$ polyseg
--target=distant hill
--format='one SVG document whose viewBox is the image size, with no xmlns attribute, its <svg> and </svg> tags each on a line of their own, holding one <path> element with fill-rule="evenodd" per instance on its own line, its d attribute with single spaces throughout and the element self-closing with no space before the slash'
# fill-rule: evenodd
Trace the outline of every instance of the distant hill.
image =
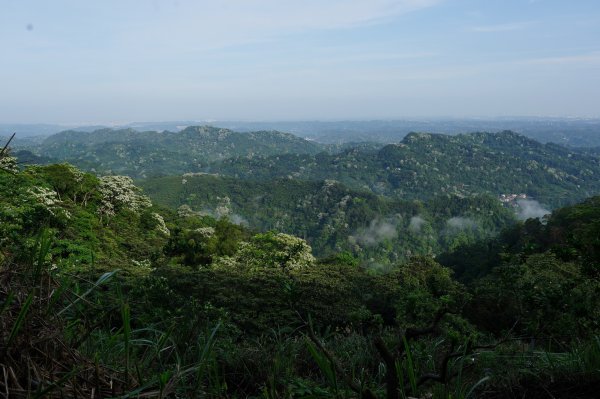
<svg viewBox="0 0 600 399">
<path fill-rule="evenodd" d="M 46 138 L 40 145 L 30 147 L 30 151 L 41 158 L 69 162 L 79 167 L 101 174 L 123 174 L 138 179 L 199 172 L 216 173 L 246 180 L 265 181 L 286 178 L 314 181 L 336 180 L 353 189 L 405 200 L 425 200 L 447 195 L 466 196 L 485 194 L 493 196 L 524 193 L 551 207 L 562 206 L 600 193 L 600 155 L 595 148 L 572 148 L 550 143 L 544 144 L 511 131 L 453 135 L 410 133 L 399 142 L 392 144 L 361 143 L 334 145 L 326 145 L 277 131 L 236 132 L 226 129 L 203 126 L 186 128 L 178 132 L 142 132 L 131 129 L 103 129 L 92 132 L 65 131 Z"/>
<path fill-rule="evenodd" d="M 446 118 L 375 120 L 303 121 L 177 121 L 135 122 L 111 127 L 118 130 L 130 128 L 140 131 L 179 131 L 188 127 L 208 124 L 240 132 L 265 131 L 275 130 L 286 132 L 323 143 L 340 145 L 355 142 L 369 141 L 385 144 L 398 142 L 411 132 L 428 132 L 453 135 L 479 131 L 496 132 L 511 130 L 544 143 L 551 142 L 571 147 L 600 147 L 600 119 L 588 118 L 566 118 L 504 117 L 502 118 Z M 16 131 L 18 137 L 39 136 L 46 136 L 66 130 L 66 126 L 46 124 L 0 124 L 0 136 L 6 136 Z M 108 126 L 81 125 L 70 129 L 89 132 L 103 128 Z"/>
<path fill-rule="evenodd" d="M 114 130 L 110 129 L 103 129 L 92 132 L 66 131 L 50 136 L 36 149 L 39 155 L 67 161 L 86 169 L 102 173 L 124 174 L 137 178 L 197 171 L 212 162 L 233 157 L 249 157 L 291 153 L 300 154 L 316 154 L 324 150 L 324 146 L 298 137 L 291 134 L 274 131 L 262 131 L 243 133 L 207 126 L 185 128 L 178 132 L 159 132 L 151 131 L 141 132 L 131 129 Z"/>
<path fill-rule="evenodd" d="M 350 142 L 371 141 L 387 144 L 398 142 L 411 132 L 427 132 L 454 135 L 480 131 L 499 132 L 506 130 L 514 131 L 543 143 L 551 142 L 572 147 L 594 147 L 600 146 L 600 119 L 512 117 L 502 118 L 441 118 L 389 120 L 378 120 L 318 121 L 247 122 L 221 121 L 214 122 L 216 125 L 238 131 L 267 130 L 275 129 L 292 133 L 302 137 L 310 138 L 323 143 L 337 144 Z"/>
<path fill-rule="evenodd" d="M 466 198 L 450 196 L 425 202 L 394 200 L 369 193 L 350 189 L 339 183 L 331 181 L 303 181 L 295 179 L 278 179 L 264 182 L 248 181 L 213 175 L 188 175 L 150 179 L 140 182 L 141 187 L 156 203 L 175 208 L 185 205 L 187 209 L 217 217 L 227 216 L 232 220 L 260 230 L 277 230 L 305 238 L 311 245 L 316 255 L 325 256 L 341 251 L 349 251 L 361 259 L 392 262 L 418 254 L 435 254 L 453 247 L 492 235 L 516 220 L 514 212 L 502 206 L 496 198 L 481 196 Z"/>
<path fill-rule="evenodd" d="M 585 153 L 554 144 L 543 144 L 516 133 L 507 131 L 498 133 L 476 133 L 452 136 L 436 134 L 410 133 L 400 143 L 387 145 L 379 150 L 368 149 L 349 149 L 339 154 L 291 154 L 282 156 L 227 159 L 210 167 L 207 171 L 247 179 L 266 180 L 278 177 L 290 177 L 308 180 L 335 179 L 353 188 L 405 199 L 424 199 L 449 194 L 468 196 L 479 193 L 498 195 L 504 193 L 525 193 L 553 206 L 569 203 L 600 193 L 600 158 L 591 153 Z"/>
</svg>

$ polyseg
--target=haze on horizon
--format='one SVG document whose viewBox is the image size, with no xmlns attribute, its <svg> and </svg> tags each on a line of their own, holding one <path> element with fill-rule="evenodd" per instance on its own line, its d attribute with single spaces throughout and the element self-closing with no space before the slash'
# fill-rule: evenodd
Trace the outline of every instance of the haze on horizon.
<svg viewBox="0 0 600 399">
<path fill-rule="evenodd" d="M 446 116 L 495 116 L 518 115 L 600 117 L 600 2 L 593 0 L 361 0 L 295 1 L 283 0 L 161 1 L 109 0 L 100 2 L 11 0 L 0 0 L 0 123 L 57 123 L 217 119 L 241 120 L 363 119 Z"/>
</svg>

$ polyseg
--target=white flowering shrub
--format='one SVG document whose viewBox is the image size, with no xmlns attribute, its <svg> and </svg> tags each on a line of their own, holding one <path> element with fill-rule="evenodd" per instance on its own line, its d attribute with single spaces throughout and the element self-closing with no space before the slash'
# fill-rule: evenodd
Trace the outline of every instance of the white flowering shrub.
<svg viewBox="0 0 600 399">
<path fill-rule="evenodd" d="M 49 213 L 54 216 L 65 216 L 68 220 L 71 216 L 69 212 L 61 206 L 64 204 L 60 200 L 57 193 L 53 190 L 45 187 L 39 186 L 35 186 L 27 190 L 27 194 L 37 203 L 43 206 L 45 210 Z"/>
<path fill-rule="evenodd" d="M 156 225 L 155 229 L 161 233 L 166 236 L 170 236 L 170 231 L 167 227 L 165 222 L 163 218 L 160 214 L 156 213 L 152 213 L 151 215 L 154 220 L 156 221 Z"/>
<path fill-rule="evenodd" d="M 113 216 L 121 209 L 127 209 L 136 213 L 145 208 L 152 206 L 150 199 L 146 196 L 140 193 L 140 189 L 134 185 L 133 181 L 130 177 L 124 176 L 102 176 L 100 180 L 99 190 L 101 195 L 101 204 L 99 211 L 102 215 Z"/>
<path fill-rule="evenodd" d="M 204 238 L 209 238 L 215 235 L 215 229 L 212 227 L 202 227 L 194 230 L 194 231 L 198 233 Z"/>
<path fill-rule="evenodd" d="M 74 166 L 68 163 L 63 163 L 59 165 L 64 168 L 70 173 L 71 177 L 75 182 L 80 183 L 83 181 L 85 175 L 86 174 Z"/>
<path fill-rule="evenodd" d="M 132 259 L 131 262 L 137 271 L 144 272 L 149 272 L 153 270 L 151 266 L 151 261 L 147 259 L 142 259 L 144 260 L 139 261 Z"/>
<path fill-rule="evenodd" d="M 236 267 L 252 271 L 268 268 L 276 268 L 286 271 L 296 270 L 313 265 L 315 261 L 311 248 L 305 240 L 291 235 L 280 233 L 267 233 L 255 235 L 249 242 L 242 242 L 233 257 L 221 258 L 215 262 L 215 266 L 226 268 Z"/>
<path fill-rule="evenodd" d="M 1 170 L 12 173 L 16 173 L 19 171 L 17 165 L 17 158 L 5 155 L 0 157 L 0 170 Z"/>
</svg>

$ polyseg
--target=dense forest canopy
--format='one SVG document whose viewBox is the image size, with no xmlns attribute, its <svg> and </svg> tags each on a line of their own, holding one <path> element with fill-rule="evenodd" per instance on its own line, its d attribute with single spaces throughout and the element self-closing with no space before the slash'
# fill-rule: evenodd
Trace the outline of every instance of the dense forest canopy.
<svg viewBox="0 0 600 399">
<path fill-rule="evenodd" d="M 549 199 L 558 192 L 561 202 L 571 202 L 594 191 L 597 158 L 554 145 L 540 144 L 512 132 L 450 136 L 411 134 L 400 143 L 379 149 L 367 146 L 331 154 L 289 142 L 287 136 L 268 132 L 269 143 L 258 146 L 282 153 L 245 156 L 210 164 L 222 174 L 186 173 L 140 181 L 143 192 L 129 176 L 87 173 L 68 163 L 26 166 L 5 150 L 0 159 L 0 350 L 6 360 L 2 366 L 16 377 L 0 382 L 3 391 L 60 397 L 67 390 L 85 396 L 214 397 L 470 397 L 506 397 L 544 392 L 592 398 L 600 377 L 600 305 L 600 199 L 596 197 L 547 213 L 528 213 L 531 199 L 498 195 L 529 187 Z M 200 151 L 205 136 L 231 143 L 232 132 L 204 128 L 190 131 L 177 151 Z M 247 137 L 228 148 L 244 151 L 260 142 L 262 133 Z M 137 132 L 125 131 L 110 139 L 124 143 L 139 140 Z M 458 190 L 427 192 L 443 180 Z M 531 182 L 522 183 L 519 168 L 529 168 Z M 76 135 L 66 139 L 67 150 L 78 147 Z M 20 152 L 31 163 L 46 159 Z M 397 179 L 405 168 L 411 172 L 409 179 Z M 88 157 L 103 157 L 88 147 Z M 384 177 L 387 184 L 368 186 Z"/>
</svg>

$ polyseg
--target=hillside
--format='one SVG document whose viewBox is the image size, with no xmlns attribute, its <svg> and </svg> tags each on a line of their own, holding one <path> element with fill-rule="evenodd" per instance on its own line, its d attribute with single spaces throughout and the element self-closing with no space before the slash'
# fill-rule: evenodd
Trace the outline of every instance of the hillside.
<svg viewBox="0 0 600 399">
<path fill-rule="evenodd" d="M 435 134 L 413 133 L 405 137 L 400 143 L 388 145 L 377 151 L 372 149 L 349 149 L 339 154 L 325 154 L 309 155 L 290 154 L 279 156 L 229 159 L 213 165 L 205 170 L 244 179 L 265 180 L 278 177 L 290 177 L 308 180 L 335 179 L 354 189 L 369 190 L 376 193 L 403 199 L 425 199 L 450 194 L 466 196 L 483 193 L 495 196 L 505 193 L 525 193 L 550 206 L 555 206 L 576 201 L 600 192 L 600 158 L 554 144 L 543 144 L 512 132 L 496 133 L 476 133 L 453 136 Z"/>
<path fill-rule="evenodd" d="M 262 131 L 243 133 L 207 126 L 189 127 L 178 132 L 159 132 L 151 131 L 141 132 L 131 129 L 114 130 L 110 129 L 102 129 L 91 132 L 65 131 L 48 137 L 35 150 L 38 155 L 69 162 L 85 169 L 104 174 L 123 174 L 136 178 L 174 174 L 197 171 L 211 162 L 239 156 L 245 157 L 264 156 L 289 153 L 305 154 L 315 154 L 322 151 L 325 147 L 290 134 L 274 131 Z"/>
<path fill-rule="evenodd" d="M 406 120 L 330 121 L 248 122 L 220 121 L 216 123 L 220 126 L 238 131 L 267 130 L 275 129 L 290 132 L 302 137 L 308 137 L 324 143 L 343 143 L 365 141 L 373 141 L 386 144 L 396 143 L 412 132 L 428 132 L 454 135 L 477 131 L 498 132 L 505 130 L 515 131 L 527 137 L 543 143 L 555 143 L 571 147 L 592 147 L 600 145 L 600 119 L 554 118 L 512 118 L 508 117 L 487 119 L 477 118 L 429 118 Z"/>
<path fill-rule="evenodd" d="M 377 269 L 347 253 L 332 253 L 325 259 L 316 259 L 304 239 L 277 232 L 257 234 L 244 227 L 184 208 L 174 212 L 156 206 L 125 176 L 96 177 L 64 164 L 15 169 L 14 159 L 4 154 L 0 167 L 0 352 L 12 378 L 0 379 L 0 388 L 14 396 L 24 395 L 26 385 L 40 397 L 61 398 L 67 390 L 81 397 L 259 397 L 268 388 L 270 397 L 385 397 L 388 387 L 397 387 L 393 398 L 406 396 L 444 398 L 461 397 L 467 389 L 479 397 L 496 398 L 540 392 L 563 398 L 565 392 L 581 398 L 594 398 L 600 377 L 598 293 L 598 263 L 599 197 L 554 212 L 545 225 L 534 218 L 514 226 L 492 241 L 459 241 L 443 259 L 469 284 L 458 284 L 450 271 L 430 257 L 414 256 Z M 497 199 L 437 199 L 429 204 L 395 203 L 368 193 L 358 193 L 331 182 L 278 182 L 255 186 L 212 176 L 187 176 L 186 186 L 196 193 L 204 185 L 206 198 L 239 188 L 240 207 L 258 211 L 269 203 L 276 219 L 293 220 L 277 213 L 293 199 L 306 203 L 298 214 L 338 209 L 332 220 L 346 212 L 367 222 L 379 212 L 418 212 L 424 219 L 412 225 L 424 230 L 438 218 L 451 228 L 469 224 L 465 217 L 494 209 Z M 266 193 L 261 206 L 252 207 L 241 199 L 254 191 Z M 186 190 L 164 191 L 164 201 L 175 201 Z M 390 233 L 385 223 L 369 224 L 373 232 Z M 178 189 L 168 178 L 154 180 L 154 189 L 162 185 Z M 399 384 L 411 380 L 424 381 L 419 385 Z M 468 280 L 464 269 L 473 267 Z"/>
<path fill-rule="evenodd" d="M 336 180 L 353 189 L 405 200 L 424 200 L 447 195 L 469 196 L 483 194 L 494 196 L 524 193 L 550 207 L 572 203 L 600 192 L 600 157 L 594 149 L 567 148 L 553 143 L 543 144 L 513 132 L 464 134 L 453 136 L 423 133 L 410 133 L 399 143 L 382 146 L 371 143 L 351 143 L 335 146 L 326 146 L 277 131 L 264 131 L 241 133 L 210 127 L 190 127 L 178 132 L 139 132 L 131 129 L 119 130 L 103 129 L 91 133 L 67 131 L 49 137 L 39 147 L 30 147 L 40 161 L 66 160 L 86 170 L 102 174 L 122 174 L 137 178 L 143 178 L 203 172 L 232 176 L 244 180 L 266 181 L 283 178 L 318 181 Z"/>
<path fill-rule="evenodd" d="M 285 122 L 251 121 L 218 121 L 210 122 L 216 126 L 240 132 L 267 131 L 275 130 L 289 132 L 297 136 L 311 139 L 324 143 L 340 145 L 355 142 L 371 141 L 386 144 L 398 142 L 411 132 L 429 132 L 453 135 L 478 131 L 497 132 L 505 130 L 511 130 L 543 143 L 551 142 L 571 147 L 600 147 L 600 120 L 591 118 L 508 118 L 486 119 L 476 118 L 427 118 L 408 120 L 380 120 L 360 121 L 356 120 L 324 121 L 289 121 Z M 23 124 L 0 124 L 0 136 L 8 136 L 16 131 L 18 137 L 48 136 L 66 130 L 65 126 L 42 124 L 33 125 Z M 118 130 L 130 128 L 140 131 L 178 131 L 185 127 L 201 125 L 207 122 L 183 120 L 182 121 L 136 122 L 113 127 Z M 105 128 L 101 126 L 84 126 L 77 127 L 72 130 L 89 132 Z"/>
<path fill-rule="evenodd" d="M 304 181 L 296 179 L 280 179 L 264 182 L 246 181 L 228 177 L 186 174 L 180 177 L 169 177 L 145 180 L 139 183 L 146 193 L 157 203 L 175 209 L 183 205 L 195 211 L 216 216 L 227 216 L 231 219 L 259 230 L 276 230 L 305 238 L 319 257 L 342 251 L 348 251 L 360 259 L 389 263 L 415 255 L 435 254 L 461 244 L 492 235 L 515 220 L 514 212 L 503 207 L 497 199 L 486 197 L 461 198 L 450 196 L 428 202 L 393 200 L 367 192 L 350 189 L 334 181 Z"/>
</svg>

